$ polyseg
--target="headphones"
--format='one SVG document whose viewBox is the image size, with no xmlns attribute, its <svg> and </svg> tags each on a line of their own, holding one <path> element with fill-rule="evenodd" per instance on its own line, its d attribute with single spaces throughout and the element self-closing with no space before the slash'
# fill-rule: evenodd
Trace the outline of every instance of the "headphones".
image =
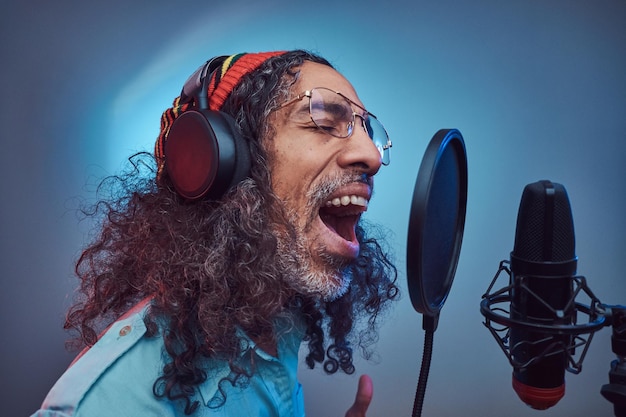
<svg viewBox="0 0 626 417">
<path fill-rule="evenodd" d="M 211 59 L 190 76 L 183 87 L 180 97 L 180 105 L 191 102 L 195 103 L 175 119 L 171 127 L 164 145 L 165 167 L 177 193 L 186 199 L 193 201 L 201 199 L 217 200 L 227 191 L 249 176 L 251 160 L 249 147 L 231 116 L 223 112 L 210 110 L 207 94 L 208 83 L 227 57 L 221 56 Z"/>
</svg>

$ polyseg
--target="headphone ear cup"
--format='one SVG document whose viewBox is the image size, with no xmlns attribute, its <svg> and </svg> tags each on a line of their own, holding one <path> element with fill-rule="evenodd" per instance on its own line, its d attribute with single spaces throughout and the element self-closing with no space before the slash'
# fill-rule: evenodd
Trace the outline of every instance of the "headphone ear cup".
<svg viewBox="0 0 626 417">
<path fill-rule="evenodd" d="M 235 152 L 234 166 L 232 169 L 232 173 L 228 175 L 230 181 L 227 187 L 227 190 L 234 187 L 242 181 L 250 176 L 251 164 L 251 156 L 250 145 L 243 137 L 233 118 L 228 114 L 221 112 L 211 112 L 217 114 L 210 117 L 219 117 L 223 119 L 225 127 L 230 132 L 229 136 L 233 141 Z"/>
<path fill-rule="evenodd" d="M 165 165 L 169 176 L 177 192 L 183 197 L 189 200 L 197 200 L 203 198 L 218 199 L 229 189 L 237 184 L 249 175 L 250 167 L 250 153 L 248 145 L 242 137 L 232 117 L 225 113 L 216 111 L 193 109 L 185 112 L 178 117 L 171 126 L 164 149 L 165 159 Z"/>
</svg>

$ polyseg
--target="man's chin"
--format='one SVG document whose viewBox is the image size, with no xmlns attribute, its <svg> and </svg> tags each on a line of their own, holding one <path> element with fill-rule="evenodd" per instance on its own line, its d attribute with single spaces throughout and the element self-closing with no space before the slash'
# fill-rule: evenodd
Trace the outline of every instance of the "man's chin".
<svg viewBox="0 0 626 417">
<path fill-rule="evenodd" d="M 337 251 L 329 251 L 327 245 L 320 242 L 320 235 L 306 232 L 302 230 L 297 230 L 297 236 L 295 241 L 279 241 L 279 253 L 285 254 L 289 253 L 294 256 L 288 258 L 295 261 L 293 272 L 289 274 L 292 288 L 297 292 L 305 296 L 326 302 L 335 300 L 346 294 L 352 279 L 349 266 L 356 260 L 352 253 L 346 254 Z M 292 224 L 298 224 L 295 218 L 291 220 Z M 316 242 L 313 246 L 310 242 Z"/>
<path fill-rule="evenodd" d="M 351 274 L 346 271 L 323 272 L 309 271 L 299 276 L 299 282 L 295 283 L 297 291 L 304 295 L 326 302 L 334 301 L 345 295 L 351 282 Z"/>
<path fill-rule="evenodd" d="M 335 288 L 326 295 L 322 297 L 323 301 L 327 302 L 331 302 L 336 300 L 344 296 L 348 289 L 351 282 L 351 277 L 345 274 L 340 280 Z"/>
</svg>

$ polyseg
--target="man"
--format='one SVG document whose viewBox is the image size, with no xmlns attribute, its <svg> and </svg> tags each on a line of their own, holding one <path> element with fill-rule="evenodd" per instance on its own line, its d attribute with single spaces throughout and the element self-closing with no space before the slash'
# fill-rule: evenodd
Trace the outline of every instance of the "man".
<svg viewBox="0 0 626 417">
<path fill-rule="evenodd" d="M 79 331 L 79 342 L 87 346 L 52 389 L 36 416 L 179 416 L 288 416 L 304 414 L 302 391 L 296 377 L 299 346 L 304 339 L 307 345 L 306 364 L 312 368 L 321 363 L 327 373 L 354 373 L 352 345 L 366 353 L 375 338 L 377 317 L 397 294 L 396 271 L 376 240 L 367 236 L 359 221 L 372 195 L 372 178 L 388 159 L 390 142 L 381 124 L 364 108 L 351 84 L 322 58 L 302 50 L 219 57 L 193 76 L 172 108 L 164 113 L 155 151 L 156 171 L 144 172 L 146 155 L 134 157 L 132 172 L 106 180 L 101 187 L 111 186 L 113 197 L 96 205 L 103 216 L 100 234 L 79 258 L 76 269 L 84 297 L 68 312 L 65 327 Z M 204 106 L 232 117 L 249 153 L 250 165 L 243 176 L 216 196 L 211 187 L 192 197 L 185 194 L 185 176 L 196 171 L 196 151 L 189 152 L 188 132 L 175 124 Z M 372 380 L 363 375 L 349 416 L 364 416 L 372 396 Z"/>
</svg>

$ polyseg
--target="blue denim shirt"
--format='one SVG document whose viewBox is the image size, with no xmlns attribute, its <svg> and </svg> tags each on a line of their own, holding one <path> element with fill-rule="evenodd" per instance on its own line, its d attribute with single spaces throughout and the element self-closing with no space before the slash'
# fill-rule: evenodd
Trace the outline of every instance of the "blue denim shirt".
<svg viewBox="0 0 626 417">
<path fill-rule="evenodd" d="M 113 324 L 102 336 L 95 345 L 82 354 L 66 371 L 51 389 L 41 407 L 31 417 L 86 417 L 109 416 L 124 417 L 151 416 L 184 416 L 183 407 L 180 402 L 155 397 L 152 387 L 169 358 L 165 352 L 162 337 L 145 337 L 146 329 L 143 319 L 147 307 L 147 303 Z M 237 387 L 227 382 L 220 384 L 226 395 L 226 402 L 218 408 L 211 408 L 220 403 L 219 381 L 231 373 L 228 363 L 208 360 L 206 368 L 207 379 L 197 387 L 193 401 L 199 401 L 200 405 L 193 416 L 232 417 L 269 416 L 304 416 L 303 392 L 296 375 L 299 347 L 304 333 L 298 329 L 293 329 L 279 338 L 277 358 L 265 353 L 243 334 L 242 342 L 246 348 L 243 359 L 254 360 L 256 371 L 245 387 Z"/>
</svg>

